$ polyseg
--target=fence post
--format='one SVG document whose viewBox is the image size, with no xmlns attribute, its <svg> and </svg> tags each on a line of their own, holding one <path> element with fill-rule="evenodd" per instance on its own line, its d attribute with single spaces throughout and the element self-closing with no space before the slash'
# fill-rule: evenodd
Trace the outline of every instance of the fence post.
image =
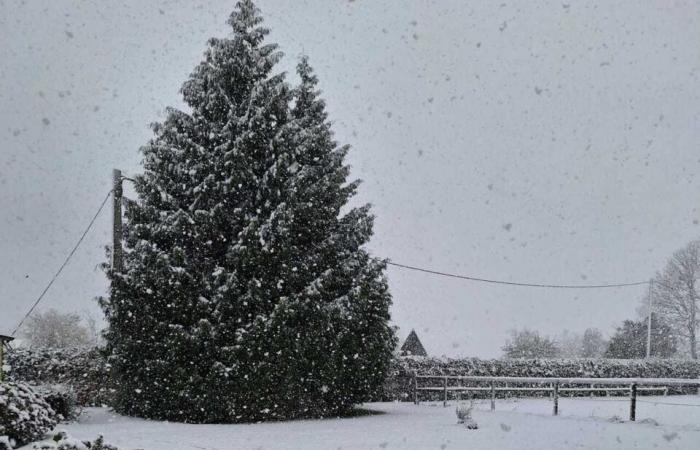
<svg viewBox="0 0 700 450">
<path fill-rule="evenodd" d="M 554 384 L 553 393 L 553 415 L 556 416 L 558 415 L 558 410 L 559 410 L 558 406 L 559 394 L 559 384 L 558 382 Z"/>
<path fill-rule="evenodd" d="M 443 379 L 443 394 L 444 392 L 443 405 L 445 407 L 447 407 L 448 394 L 447 393 L 447 376 L 444 376 Z"/>
<path fill-rule="evenodd" d="M 630 387 L 630 421 L 635 421 L 636 417 L 636 402 L 637 390 L 637 386 L 634 382 Z"/>
<path fill-rule="evenodd" d="M 495 411 L 495 391 L 495 383 L 493 382 L 490 383 L 491 393 L 491 411 Z"/>
<path fill-rule="evenodd" d="M 417 374 L 418 373 L 414 372 L 414 384 L 413 382 L 414 388 L 414 404 L 417 405 L 419 404 L 418 391 L 418 379 Z"/>
</svg>

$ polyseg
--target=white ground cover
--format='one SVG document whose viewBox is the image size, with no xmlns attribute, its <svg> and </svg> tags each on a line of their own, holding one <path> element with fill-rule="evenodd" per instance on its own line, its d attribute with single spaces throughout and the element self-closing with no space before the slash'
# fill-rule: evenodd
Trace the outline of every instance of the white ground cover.
<svg viewBox="0 0 700 450">
<path fill-rule="evenodd" d="M 629 401 L 625 398 L 565 399 L 560 400 L 560 417 L 551 416 L 551 403 L 548 399 L 498 400 L 496 413 L 489 411 L 489 403 L 479 403 L 473 415 L 479 425 L 479 430 L 467 430 L 456 424 L 455 402 L 446 408 L 434 403 L 368 403 L 365 408 L 382 413 L 353 418 L 236 425 L 195 425 L 150 421 L 119 416 L 104 408 L 88 408 L 78 422 L 59 426 L 77 439 L 92 439 L 103 433 L 107 442 L 119 446 L 120 450 L 142 449 L 146 450 L 315 449 L 462 449 L 514 450 L 573 449 L 700 449 L 700 396 L 670 396 L 666 397 L 642 397 L 638 404 L 636 424 L 628 422 Z M 612 416 L 619 416 L 624 422 L 610 421 Z M 672 403 L 676 405 L 654 404 L 649 402 Z"/>
</svg>

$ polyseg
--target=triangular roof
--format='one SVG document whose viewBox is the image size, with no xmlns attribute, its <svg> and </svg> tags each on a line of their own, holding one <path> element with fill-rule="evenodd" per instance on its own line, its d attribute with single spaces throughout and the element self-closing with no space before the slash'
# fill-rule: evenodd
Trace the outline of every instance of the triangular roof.
<svg viewBox="0 0 700 450">
<path fill-rule="evenodd" d="M 400 352 L 402 356 L 427 356 L 427 352 L 420 341 L 414 329 L 412 329 L 401 348 L 401 352 Z"/>
</svg>

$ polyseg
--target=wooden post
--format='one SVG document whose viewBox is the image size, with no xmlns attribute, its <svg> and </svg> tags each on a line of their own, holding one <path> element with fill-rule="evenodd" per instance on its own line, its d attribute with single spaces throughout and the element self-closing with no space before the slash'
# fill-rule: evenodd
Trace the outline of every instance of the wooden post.
<svg viewBox="0 0 700 450">
<path fill-rule="evenodd" d="M 123 190 L 122 189 L 122 172 L 118 169 L 113 169 L 113 233 L 111 269 L 115 272 L 121 272 L 123 267 L 122 262 L 122 217 L 121 206 Z"/>
<path fill-rule="evenodd" d="M 447 379 L 446 375 L 443 379 L 443 394 L 444 392 L 443 405 L 445 407 L 447 407 L 448 394 L 447 387 Z"/>
<path fill-rule="evenodd" d="M 490 385 L 491 391 L 491 411 L 495 411 L 495 392 L 496 394 L 495 387 L 495 383 L 493 382 L 492 381 Z"/>
<path fill-rule="evenodd" d="M 630 387 L 630 421 L 635 421 L 636 417 L 636 403 L 637 389 L 637 385 L 633 383 Z"/>
<path fill-rule="evenodd" d="M 417 405 L 419 404 L 418 389 L 418 382 L 417 373 L 414 372 L 414 404 Z"/>
<path fill-rule="evenodd" d="M 558 404 L 559 396 L 559 384 L 558 382 L 554 384 L 553 393 L 553 415 L 557 417 L 559 410 Z"/>
</svg>

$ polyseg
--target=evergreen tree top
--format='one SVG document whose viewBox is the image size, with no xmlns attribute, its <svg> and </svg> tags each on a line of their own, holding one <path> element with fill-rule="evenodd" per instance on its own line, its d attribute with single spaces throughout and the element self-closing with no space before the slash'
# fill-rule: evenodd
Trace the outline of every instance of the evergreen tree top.
<svg viewBox="0 0 700 450">
<path fill-rule="evenodd" d="M 235 34 L 244 35 L 250 34 L 250 30 L 260 25 L 263 21 L 260 11 L 255 5 L 252 0 L 241 0 L 237 2 L 236 7 L 230 16 L 227 22 L 231 25 Z M 267 28 L 257 28 L 257 33 L 260 33 L 262 37 L 270 32 Z"/>
</svg>

